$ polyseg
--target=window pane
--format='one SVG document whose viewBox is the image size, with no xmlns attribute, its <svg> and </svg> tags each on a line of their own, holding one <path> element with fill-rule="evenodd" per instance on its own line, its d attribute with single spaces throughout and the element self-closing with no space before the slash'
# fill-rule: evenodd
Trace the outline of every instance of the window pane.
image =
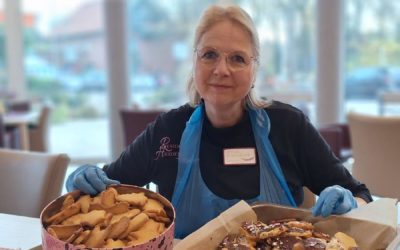
<svg viewBox="0 0 400 250">
<path fill-rule="evenodd" d="M 105 46 L 103 20 L 102 2 L 97 0 L 38 0 L 34 1 L 24 0 L 23 5 L 24 17 L 31 17 L 31 23 L 24 23 L 24 61 L 29 94 L 33 98 L 45 99 L 52 104 L 50 147 L 50 151 L 67 153 L 74 158 L 97 158 L 102 159 L 109 156 L 109 151 L 107 115 L 106 75 Z"/>
<path fill-rule="evenodd" d="M 400 108 L 399 104 L 400 96 L 398 93 L 400 86 L 400 19 L 397 17 L 400 10 L 400 2 L 387 0 L 359 0 L 355 1 L 345 1 L 346 20 L 346 53 L 345 64 L 346 68 L 345 87 L 346 107 L 348 111 L 350 110 L 370 114 L 400 114 Z M 389 94 L 397 97 L 398 103 L 385 105 L 379 102 L 380 98 Z"/>
<path fill-rule="evenodd" d="M 261 43 L 261 53 L 260 68 L 256 85 L 261 96 L 263 96 L 295 105 L 309 115 L 313 121 L 315 118 L 315 109 L 313 93 L 314 92 L 315 70 L 315 48 L 314 44 L 315 36 L 315 16 L 314 12 L 315 4 L 315 0 L 293 1 L 282 1 L 278 0 L 268 1 L 263 1 L 243 1 L 242 5 L 252 16 L 257 26 Z"/>
<path fill-rule="evenodd" d="M 175 107 L 187 101 L 185 94 L 186 81 L 191 70 L 193 50 L 192 45 L 195 27 L 202 11 L 210 4 L 219 1 L 191 1 L 175 0 L 173 5 L 170 1 L 158 1 L 154 0 L 144 1 L 130 0 L 128 9 L 129 45 L 131 102 L 141 108 L 162 107 L 166 108 Z M 253 1 L 230 1 L 240 5 L 253 17 L 259 32 L 261 43 L 261 65 L 257 78 L 256 87 L 260 95 L 269 98 L 273 98 L 294 104 L 314 113 L 312 104 L 315 74 L 314 69 L 315 53 L 313 41 L 315 19 L 313 10 L 315 6 L 315 0 L 296 1 L 296 5 L 291 1 L 270 0 L 272 1 L 255 0 Z"/>
</svg>

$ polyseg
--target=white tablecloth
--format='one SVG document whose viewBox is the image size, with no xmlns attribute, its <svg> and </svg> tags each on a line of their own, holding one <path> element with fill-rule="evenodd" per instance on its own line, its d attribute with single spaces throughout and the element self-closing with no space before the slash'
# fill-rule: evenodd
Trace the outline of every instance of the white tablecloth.
<svg viewBox="0 0 400 250">
<path fill-rule="evenodd" d="M 41 245 L 41 227 L 39 218 L 34 218 L 0 213 L 0 249 L 19 249 L 23 250 L 30 249 Z"/>
</svg>

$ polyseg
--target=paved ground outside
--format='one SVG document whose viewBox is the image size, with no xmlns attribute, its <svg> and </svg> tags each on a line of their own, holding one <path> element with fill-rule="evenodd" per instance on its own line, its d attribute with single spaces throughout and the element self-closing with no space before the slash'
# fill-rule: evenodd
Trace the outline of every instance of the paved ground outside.
<svg viewBox="0 0 400 250">
<path fill-rule="evenodd" d="M 72 159 L 103 158 L 101 159 L 108 158 L 110 154 L 110 143 L 108 127 L 109 125 L 107 119 L 103 118 L 104 119 L 76 120 L 70 121 L 60 124 L 52 125 L 50 129 L 49 142 L 50 152 L 55 153 L 67 153 Z"/>
</svg>

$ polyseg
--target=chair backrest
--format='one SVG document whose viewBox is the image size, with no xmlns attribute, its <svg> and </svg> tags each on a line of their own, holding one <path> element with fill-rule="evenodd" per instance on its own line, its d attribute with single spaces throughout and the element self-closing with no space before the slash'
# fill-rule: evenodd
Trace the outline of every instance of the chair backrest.
<svg viewBox="0 0 400 250">
<path fill-rule="evenodd" d="M 0 149 L 0 212 L 33 217 L 39 217 L 42 210 L 46 205 L 56 198 L 61 195 L 65 174 L 70 160 L 68 156 L 64 154 L 53 154 L 14 150 Z"/>
<path fill-rule="evenodd" d="M 48 143 L 49 125 L 49 121 L 51 109 L 47 106 L 43 106 L 41 110 L 37 126 L 29 129 L 29 133 L 30 151 L 45 152 L 49 151 L 48 150 Z"/>
<path fill-rule="evenodd" d="M 342 149 L 351 149 L 351 145 L 350 132 L 349 127 L 347 123 L 340 123 L 335 125 L 340 128 L 341 128 L 342 132 Z"/>
<path fill-rule="evenodd" d="M 1 113 L 0 115 L 0 148 L 1 148 L 5 147 L 6 143 L 5 142 L 5 128 L 3 120 L 3 117 Z"/>
<path fill-rule="evenodd" d="M 155 120 L 163 111 L 159 110 L 151 110 L 147 111 L 141 110 L 123 109 L 119 111 L 122 120 L 122 124 L 124 136 L 125 146 L 128 146 L 137 136 L 141 134 L 148 124 Z"/>
<path fill-rule="evenodd" d="M 332 152 L 338 157 L 340 157 L 341 148 L 342 144 L 342 131 L 340 128 L 336 127 L 332 127 L 328 126 L 329 127 L 322 127 L 318 128 L 318 130 L 321 135 L 331 148 Z"/>
<path fill-rule="evenodd" d="M 347 116 L 350 129 L 351 142 L 354 160 L 353 174 L 356 178 L 365 183 L 373 195 L 396 198 L 400 199 L 400 183 L 399 179 L 400 173 L 400 117 L 387 117 L 371 116 L 351 113 Z"/>
<path fill-rule="evenodd" d="M 350 136 L 349 127 L 347 123 L 332 123 L 323 126 L 319 128 L 319 131 L 331 147 L 333 151 L 342 161 L 346 161 L 348 158 L 352 157 L 351 144 Z"/>
<path fill-rule="evenodd" d="M 18 128 L 19 127 L 9 126 L 5 125 L 3 114 L 0 114 L 0 148 L 6 148 L 15 149 L 20 148 L 19 142 L 20 132 Z"/>
</svg>

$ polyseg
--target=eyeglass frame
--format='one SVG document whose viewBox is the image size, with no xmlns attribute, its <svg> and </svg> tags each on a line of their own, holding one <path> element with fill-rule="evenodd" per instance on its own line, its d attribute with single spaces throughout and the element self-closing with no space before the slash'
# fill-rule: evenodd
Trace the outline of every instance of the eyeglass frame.
<svg viewBox="0 0 400 250">
<path fill-rule="evenodd" d="M 203 65 L 210 65 L 214 67 L 220 62 L 221 58 L 221 54 L 225 54 L 225 58 L 226 64 L 230 70 L 234 71 L 234 72 L 243 70 L 249 67 L 252 63 L 253 62 L 258 63 L 258 58 L 253 56 L 249 56 L 246 52 L 242 51 L 237 51 L 225 52 L 218 49 L 214 47 L 210 47 L 206 46 L 207 47 L 199 48 L 195 48 L 193 52 L 196 53 L 196 59 L 200 61 Z M 232 64 L 230 60 L 227 60 L 231 57 L 229 56 L 236 53 L 239 53 L 249 58 L 249 62 L 241 67 L 232 67 Z M 218 57 L 215 62 L 207 62 L 203 59 L 201 54 L 198 53 L 205 49 L 210 49 L 218 53 Z"/>
</svg>

